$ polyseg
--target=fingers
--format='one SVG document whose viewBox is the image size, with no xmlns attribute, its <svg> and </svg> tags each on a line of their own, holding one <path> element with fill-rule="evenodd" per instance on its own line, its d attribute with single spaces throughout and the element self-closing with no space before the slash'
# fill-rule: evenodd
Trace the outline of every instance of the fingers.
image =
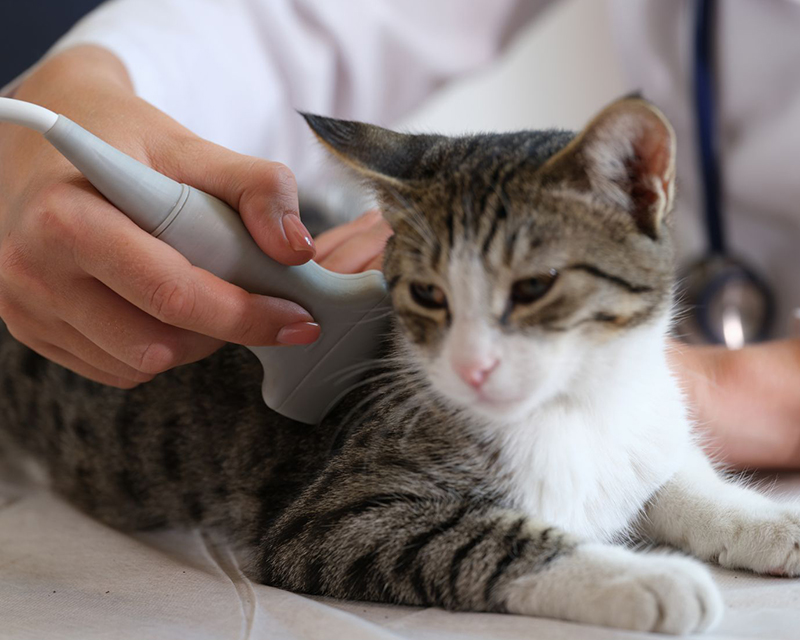
<svg viewBox="0 0 800 640">
<path fill-rule="evenodd" d="M 130 389 L 143 382 L 115 375 L 99 369 L 89 364 L 72 354 L 51 344 L 42 344 L 26 345 L 40 355 L 81 376 L 99 383 L 124 389 Z"/>
<path fill-rule="evenodd" d="M 318 328 L 303 332 L 280 332 L 285 327 L 313 323 L 311 316 L 297 304 L 284 300 L 252 294 L 192 265 L 175 250 L 141 230 L 109 205 L 104 212 L 85 212 L 80 242 L 74 244 L 74 258 L 79 267 L 126 300 L 160 322 L 228 342 L 249 345 L 306 344 L 318 336 Z"/>
<path fill-rule="evenodd" d="M 148 315 L 116 294 L 99 281 L 86 278 L 81 285 L 81 300 L 76 300 L 61 311 L 64 319 L 100 350 L 137 372 L 151 376 L 181 365 L 197 361 L 206 357 L 223 345 L 221 341 L 189 331 L 167 325 Z M 76 353 L 83 359 L 104 370 L 112 371 L 91 358 L 88 353 Z"/>
<path fill-rule="evenodd" d="M 362 271 L 375 270 L 381 271 L 383 267 L 383 253 L 377 256 L 362 269 Z"/>
<path fill-rule="evenodd" d="M 239 213 L 251 234 L 261 249 L 272 258 L 286 265 L 303 264 L 315 256 L 315 244 L 310 234 L 300 220 L 296 179 L 289 168 L 279 163 L 242 155 L 201 139 L 189 143 L 188 152 L 170 166 L 171 174 L 184 182 L 224 200 Z"/>
<path fill-rule="evenodd" d="M 317 236 L 316 241 L 316 245 L 317 251 L 315 257 L 318 263 L 325 259 L 334 250 L 344 242 L 356 235 L 364 232 L 380 221 L 382 217 L 379 210 L 373 209 L 366 212 L 354 220 L 345 224 L 340 225 L 326 231 Z"/>
<path fill-rule="evenodd" d="M 105 383 L 120 386 L 119 381 L 135 384 L 151 380 L 155 375 L 176 366 L 204 358 L 222 346 L 222 342 L 175 328 L 162 325 L 122 299 L 98 282 L 94 281 L 83 285 L 80 292 L 73 296 L 74 305 L 68 305 L 67 321 L 52 318 L 49 322 L 40 320 L 42 313 L 18 303 L 6 308 L 8 326 L 15 338 L 38 351 L 52 346 L 71 356 L 68 368 L 78 372 L 74 361 L 80 361 L 95 371 L 92 379 L 98 380 L 101 372 L 106 378 L 118 381 Z M 84 296 L 95 288 L 95 295 Z M 64 364 L 65 360 L 63 354 L 59 363 Z"/>
<path fill-rule="evenodd" d="M 318 261 L 322 266 L 336 272 L 345 273 L 357 273 L 377 265 L 380 269 L 380 264 L 387 239 L 392 235 L 392 230 L 384 220 L 379 217 L 370 224 L 362 223 L 366 228 L 357 230 L 349 235 L 341 233 L 343 240 L 333 248 L 327 247 L 328 251 L 324 258 Z"/>
<path fill-rule="evenodd" d="M 9 318 L 8 328 L 16 339 L 43 356 L 79 374 L 105 384 L 127 388 L 152 379 L 153 376 L 142 373 L 104 352 L 67 324 L 56 320 L 48 324 L 41 323 L 27 310 L 18 308 Z M 43 341 L 40 336 L 48 336 L 48 342 Z M 18 322 L 21 317 L 25 322 Z"/>
</svg>

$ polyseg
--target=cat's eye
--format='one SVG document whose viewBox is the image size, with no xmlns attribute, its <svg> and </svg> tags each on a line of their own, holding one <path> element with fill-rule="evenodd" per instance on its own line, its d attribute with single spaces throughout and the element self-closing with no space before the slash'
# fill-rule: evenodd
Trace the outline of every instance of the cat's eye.
<svg viewBox="0 0 800 640">
<path fill-rule="evenodd" d="M 441 288 L 435 285 L 413 282 L 410 286 L 410 293 L 415 302 L 421 306 L 430 309 L 444 309 L 447 305 L 447 299 L 445 294 Z"/>
<path fill-rule="evenodd" d="M 514 305 L 525 305 L 530 304 L 544 297 L 551 288 L 558 276 L 558 272 L 552 268 L 548 273 L 537 276 L 516 281 L 511 287 L 510 300 Z"/>
</svg>

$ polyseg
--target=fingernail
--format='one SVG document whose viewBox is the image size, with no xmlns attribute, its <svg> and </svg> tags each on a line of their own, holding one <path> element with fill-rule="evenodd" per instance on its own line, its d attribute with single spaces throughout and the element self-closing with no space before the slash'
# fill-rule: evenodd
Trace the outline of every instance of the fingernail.
<svg viewBox="0 0 800 640">
<path fill-rule="evenodd" d="M 296 214 L 287 214 L 283 216 L 282 221 L 285 234 L 290 245 L 296 252 L 306 252 L 315 253 L 315 246 L 310 234 L 299 218 Z"/>
<path fill-rule="evenodd" d="M 309 344 L 317 340 L 320 334 L 320 328 L 319 324 L 311 322 L 300 322 L 285 326 L 277 333 L 276 341 L 281 344 L 288 345 L 300 345 Z"/>
</svg>

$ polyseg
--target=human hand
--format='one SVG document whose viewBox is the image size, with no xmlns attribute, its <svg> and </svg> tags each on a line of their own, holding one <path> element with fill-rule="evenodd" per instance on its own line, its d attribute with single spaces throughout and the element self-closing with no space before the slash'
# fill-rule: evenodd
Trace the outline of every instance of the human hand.
<svg viewBox="0 0 800 640">
<path fill-rule="evenodd" d="M 370 210 L 355 220 L 322 233 L 316 239 L 317 254 L 316 259 L 321 266 L 340 273 L 357 273 L 371 269 L 381 269 L 384 248 L 387 240 L 392 234 L 391 229 L 378 210 Z"/>
<path fill-rule="evenodd" d="M 306 310 L 291 302 L 249 293 L 193 266 L 175 250 L 144 232 L 103 198 L 89 183 L 38 134 L 13 125 L 0 125 L 0 301 L 0 316 L 13 336 L 42 355 L 86 377 L 126 389 L 168 369 L 203 358 L 227 341 L 250 345 L 303 344 L 316 340 L 320 330 Z M 14 95 L 66 115 L 118 148 L 171 177 L 219 197 L 240 212 L 246 226 L 264 252 L 283 264 L 300 265 L 315 256 L 314 244 L 299 217 L 293 173 L 280 164 L 239 155 L 197 137 L 133 93 L 125 69 L 115 56 L 97 47 L 77 47 L 51 58 L 26 80 Z"/>
<path fill-rule="evenodd" d="M 715 346 L 696 346 L 673 343 L 669 351 L 670 364 L 686 391 L 702 440 L 711 456 L 736 468 L 800 468 L 800 338 L 749 345 L 737 351 Z"/>
</svg>

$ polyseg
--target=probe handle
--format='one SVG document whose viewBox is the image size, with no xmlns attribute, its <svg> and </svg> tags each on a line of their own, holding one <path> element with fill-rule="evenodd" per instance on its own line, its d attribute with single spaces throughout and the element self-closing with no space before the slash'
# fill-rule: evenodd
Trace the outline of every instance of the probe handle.
<svg viewBox="0 0 800 640">
<path fill-rule="evenodd" d="M 219 199 L 187 185 L 180 184 L 114 148 L 63 116 L 59 116 L 55 124 L 44 136 L 73 163 L 106 198 L 139 226 L 176 249 L 194 264 L 253 293 L 287 298 L 305 307 L 312 313 L 314 304 L 324 292 L 353 278 L 330 272 L 312 262 L 299 266 L 287 267 L 266 256 L 251 237 L 237 212 Z"/>
<path fill-rule="evenodd" d="M 220 200 L 195 188 L 174 181 L 119 151 L 63 116 L 59 116 L 54 126 L 44 135 L 113 204 L 141 227 L 179 251 L 192 263 L 252 293 L 286 298 L 306 308 L 322 327 L 321 337 L 312 345 L 289 347 L 250 347 L 264 365 L 265 375 L 262 390 L 266 405 L 287 416 L 308 423 L 318 422 L 334 402 L 355 380 L 341 372 L 370 358 L 385 332 L 388 319 L 389 298 L 382 274 L 377 271 L 348 275 L 331 272 L 313 262 L 298 266 L 284 266 L 265 255 L 250 235 L 237 212 Z"/>
</svg>

